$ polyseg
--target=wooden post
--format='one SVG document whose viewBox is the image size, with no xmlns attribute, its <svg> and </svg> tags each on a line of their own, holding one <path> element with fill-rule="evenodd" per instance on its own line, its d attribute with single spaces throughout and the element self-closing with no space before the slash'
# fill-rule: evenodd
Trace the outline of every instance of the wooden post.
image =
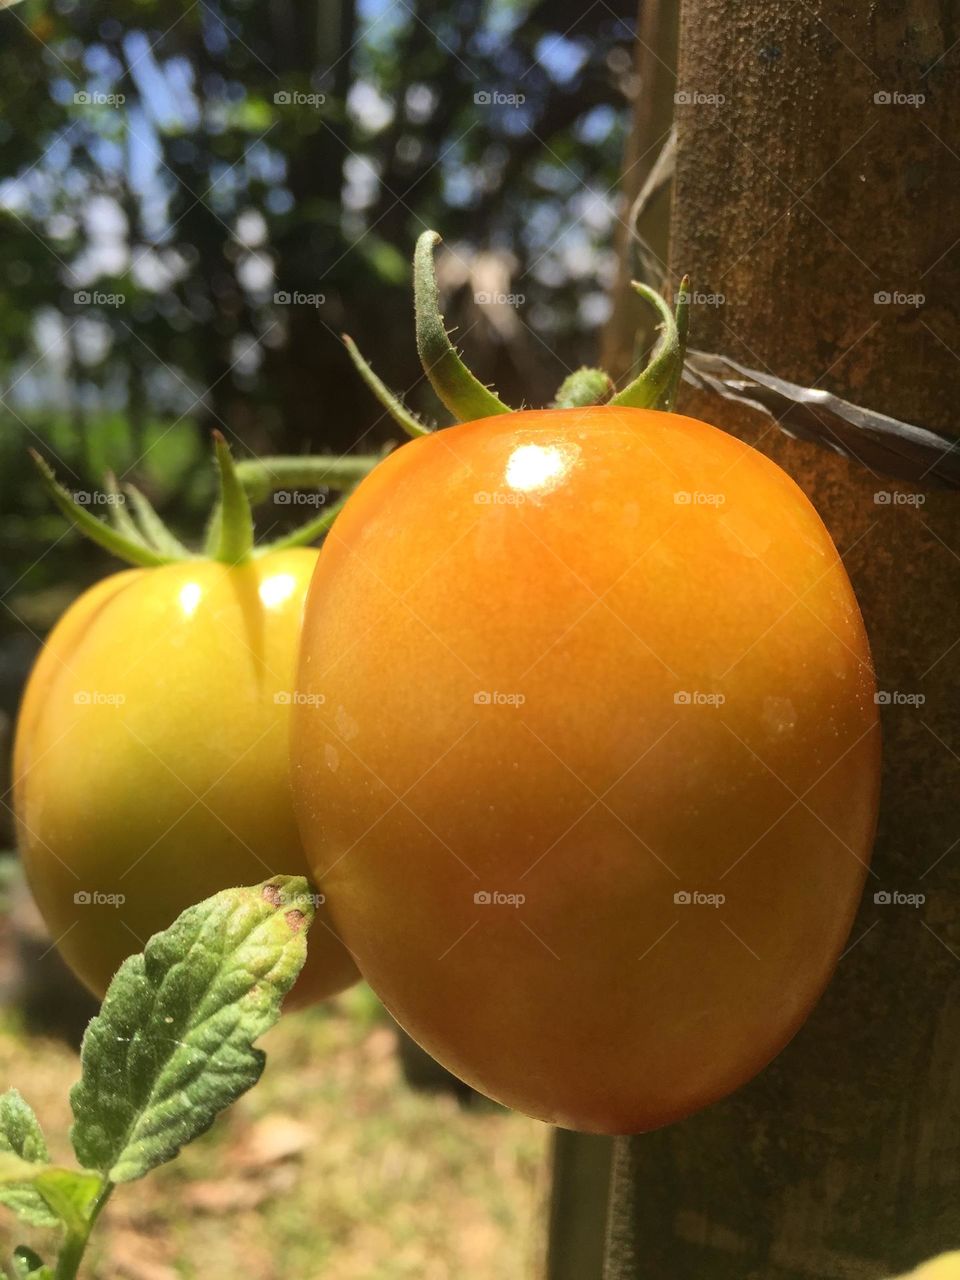
<svg viewBox="0 0 960 1280">
<path fill-rule="evenodd" d="M 651 313 L 629 286 L 635 277 L 657 286 L 665 272 L 669 234 L 669 201 L 666 192 L 653 202 L 653 208 L 637 222 L 636 202 L 667 141 L 674 115 L 678 26 L 677 0 L 640 0 L 634 56 L 633 105 L 624 151 L 620 191 L 624 206 L 612 232 L 619 270 L 610 292 L 611 313 L 604 330 L 600 364 L 616 380 L 623 379 L 636 362 L 638 333 L 649 327 L 652 336 Z M 652 270 L 644 270 L 639 255 L 634 253 L 634 237 L 641 233 L 654 260 Z"/>
<path fill-rule="evenodd" d="M 547 1228 L 548 1239 L 543 1280 L 592 1280 L 600 1274 L 603 1264 L 610 1181 L 612 1140 L 608 1137 L 553 1129 L 551 1142 L 550 1198 Z"/>
<path fill-rule="evenodd" d="M 812 444 L 796 442 L 740 405 L 689 391 L 679 407 L 753 442 L 791 472 L 815 503 L 843 554 L 867 623 L 883 697 L 884 769 L 881 816 L 872 877 L 836 979 L 806 1026 L 776 1062 L 732 1098 L 664 1131 L 619 1142 L 606 1280 L 879 1280 L 960 1242 L 960 823 L 958 819 L 960 672 L 960 505 L 955 494 L 922 492 Z M 671 245 L 672 276 L 688 270 L 696 295 L 723 295 L 692 306 L 692 346 L 954 436 L 960 423 L 960 160 L 955 123 L 960 113 L 960 47 L 947 0 L 879 0 L 867 7 L 822 0 L 786 5 L 774 0 L 685 0 L 681 15 L 678 163 Z M 920 906 L 895 901 L 897 895 L 924 895 Z"/>
</svg>

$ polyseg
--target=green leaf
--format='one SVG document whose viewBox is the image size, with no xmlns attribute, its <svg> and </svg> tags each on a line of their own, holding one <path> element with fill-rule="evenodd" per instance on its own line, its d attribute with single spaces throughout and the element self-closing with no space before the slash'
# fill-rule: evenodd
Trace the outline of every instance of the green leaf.
<svg viewBox="0 0 960 1280">
<path fill-rule="evenodd" d="M 0 1152 L 3 1158 L 17 1159 L 25 1165 L 30 1180 L 22 1182 L 6 1182 L 3 1178 L 3 1166 L 0 1164 L 0 1203 L 15 1212 L 22 1221 L 34 1226 L 56 1226 L 58 1220 L 32 1182 L 34 1171 L 30 1165 L 44 1166 L 49 1157 L 42 1131 L 32 1110 L 15 1088 L 0 1096 Z M 16 1170 L 7 1160 L 6 1172 L 8 1176 Z"/>
<path fill-rule="evenodd" d="M 27 1205 L 25 1213 L 20 1207 L 11 1205 L 22 1219 L 36 1226 L 56 1226 L 62 1224 L 72 1233 L 84 1231 L 92 1207 L 103 1187 L 103 1180 L 98 1174 L 25 1160 L 12 1152 L 2 1152 L 0 1156 L 0 1192 L 5 1192 L 13 1188 L 26 1190 L 37 1194 L 45 1214 L 36 1213 L 33 1205 Z"/>
<path fill-rule="evenodd" d="M 88 1026 L 81 1053 L 82 1077 L 70 1095 L 75 1121 L 70 1135 L 82 1165 L 101 1170 L 113 1183 L 134 1180 L 178 1153 L 181 1147 L 209 1128 L 215 1116 L 258 1080 L 266 1057 L 251 1044 L 278 1019 L 282 998 L 290 989 L 306 958 L 306 932 L 315 914 L 307 882 L 303 877 L 276 877 L 260 886 L 226 890 L 184 912 L 169 929 L 150 938 L 143 954 L 127 958 L 110 985 L 99 1015 Z"/>
<path fill-rule="evenodd" d="M 40 1126 L 33 1111 L 16 1089 L 12 1088 L 0 1096 L 0 1151 L 12 1152 L 29 1161 L 45 1163 L 48 1159 L 47 1146 Z"/>
<path fill-rule="evenodd" d="M 47 1167 L 46 1165 L 24 1159 L 15 1153 L 11 1152 L 0 1152 L 0 1187 L 12 1185 L 18 1181 L 23 1181 L 32 1183 L 40 1169 Z"/>
<path fill-rule="evenodd" d="M 470 421 L 501 413 L 511 412 L 510 407 L 479 381 L 463 362 L 448 337 L 439 308 L 439 294 L 433 260 L 433 249 L 441 238 L 436 231 L 425 231 L 417 240 L 414 263 L 415 318 L 418 350 L 423 368 L 440 399 L 459 421 Z"/>
<path fill-rule="evenodd" d="M 35 1177 L 35 1186 L 70 1234 L 85 1235 L 93 1206 L 104 1187 L 104 1182 L 100 1175 L 86 1171 L 47 1166 Z"/>
</svg>

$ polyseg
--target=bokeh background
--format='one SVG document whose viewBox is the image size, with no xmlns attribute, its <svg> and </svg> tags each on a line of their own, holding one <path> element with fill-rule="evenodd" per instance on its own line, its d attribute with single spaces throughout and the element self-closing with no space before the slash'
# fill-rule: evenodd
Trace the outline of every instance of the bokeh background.
<svg viewBox="0 0 960 1280">
<path fill-rule="evenodd" d="M 631 105 L 638 91 L 633 0 L 491 0 L 111 0 L 32 0 L 0 11 L 0 759 L 6 775 L 10 725 L 33 654 L 69 600 L 112 567 L 108 557 L 72 532 L 43 496 L 27 449 L 39 449 L 73 492 L 101 492 L 106 470 L 140 486 L 181 536 L 197 538 L 213 488 L 209 432 L 222 429 L 238 456 L 379 450 L 398 434 L 353 371 L 339 337 L 346 330 L 417 412 L 445 420 L 415 358 L 410 262 L 417 234 L 431 226 L 445 236 L 438 262 L 446 317 L 478 373 L 513 404 L 546 404 L 569 370 L 597 359 L 609 321 L 630 193 L 620 181 L 631 144 Z M 94 1260 L 95 1274 L 137 1280 L 207 1277 L 515 1277 L 533 1273 L 544 1236 L 545 1128 L 470 1097 L 414 1057 L 398 1058 L 394 1027 L 362 986 L 323 1010 L 285 1020 L 268 1038 L 268 1077 L 183 1159 L 112 1205 Z M 63 975 L 7 856 L 0 869 L 0 1075 L 20 1085 L 50 1130 L 67 1131 L 66 1091 L 77 1075 L 75 1042 L 92 1005 Z M 0 813 L 0 848 L 13 846 L 8 793 Z M 264 534 L 290 514 L 270 507 L 257 513 Z"/>
<path fill-rule="evenodd" d="M 211 479 L 204 463 L 210 429 L 219 426 L 241 453 L 371 450 L 391 437 L 391 426 L 352 370 L 338 335 L 348 329 L 384 379 L 428 415 L 438 410 L 416 360 L 411 319 L 410 260 L 417 233 L 435 226 L 452 250 L 441 259 L 447 315 L 477 368 L 510 402 L 545 403 L 569 369 L 595 356 L 615 267 L 612 237 L 622 202 L 617 186 L 633 84 L 634 5 L 628 0 L 583 6 L 559 0 L 524 3 L 286 0 L 141 0 L 107 4 L 29 2 L 0 12 L 0 499 L 2 503 L 2 706 L 11 710 L 24 654 L 50 617 L 39 594 L 101 567 L 72 535 L 50 549 L 63 530 L 38 493 L 25 448 L 45 449 L 69 488 L 94 489 L 108 466 L 143 485 L 165 515 L 188 532 Z"/>
</svg>

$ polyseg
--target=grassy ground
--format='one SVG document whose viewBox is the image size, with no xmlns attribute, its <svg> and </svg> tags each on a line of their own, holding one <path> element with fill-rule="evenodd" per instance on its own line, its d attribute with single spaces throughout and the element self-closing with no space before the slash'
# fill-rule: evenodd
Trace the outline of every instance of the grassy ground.
<svg viewBox="0 0 960 1280">
<path fill-rule="evenodd" d="M 538 1253 L 547 1128 L 481 1101 L 463 1106 L 447 1095 L 415 1093 L 401 1080 L 393 1031 L 371 993 L 361 985 L 323 1009 L 286 1018 L 261 1041 L 269 1056 L 263 1080 L 178 1159 L 144 1180 L 119 1190 L 105 1212 L 85 1275 L 91 1280 L 382 1280 L 521 1280 L 534 1274 Z M 49 1136 L 53 1159 L 69 1157 L 67 1092 L 79 1073 L 76 1055 L 57 1042 L 24 1037 L 10 1017 L 0 1021 L 0 1087 L 15 1084 L 36 1110 Z M 0 1210 L 0 1244 L 3 1257 L 22 1238 L 48 1257 L 50 1233 L 19 1231 L 7 1211 Z"/>
</svg>

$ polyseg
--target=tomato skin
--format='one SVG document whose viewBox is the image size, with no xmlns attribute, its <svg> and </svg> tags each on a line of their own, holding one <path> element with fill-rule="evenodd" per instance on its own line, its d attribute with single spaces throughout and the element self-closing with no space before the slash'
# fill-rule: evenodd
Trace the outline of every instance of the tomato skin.
<svg viewBox="0 0 960 1280">
<path fill-rule="evenodd" d="M 900 1278 L 900 1280 L 960 1280 L 960 1250 L 942 1254 L 920 1266 Z"/>
<path fill-rule="evenodd" d="M 288 760 L 288 722 L 303 601 L 317 552 L 299 549 L 269 555 L 236 568 L 204 560 L 121 572 L 96 584 L 72 605 L 52 632 L 29 678 L 19 714 L 14 753 L 14 799 L 20 851 L 32 891 L 53 938 L 72 969 L 99 996 L 122 961 L 188 906 L 226 887 L 262 881 L 272 874 L 307 873 L 291 805 Z M 289 1008 L 329 996 L 357 979 L 356 967 L 333 933 L 318 922 L 311 931 L 308 961 L 285 1005 Z M 124 895 L 123 904 L 75 900 L 75 894 Z"/>
<path fill-rule="evenodd" d="M 411 1035 L 465 1081 L 511 1107 L 562 1126 L 608 1133 L 645 1131 L 679 1118 L 736 1089 L 778 1053 L 802 1024 L 834 968 L 856 910 L 874 832 L 878 796 L 879 732 L 868 644 L 852 588 L 825 528 L 797 485 L 768 459 L 716 428 L 675 414 L 608 408 L 515 413 L 466 424 L 405 444 L 355 491 L 321 551 L 305 609 L 298 688 L 326 699 L 320 709 L 293 708 L 293 787 L 307 857 L 342 936 L 375 990 Z M 721 907 L 674 898 L 677 894 L 724 894 Z M 475 899 L 475 894 L 524 895 L 521 904 Z"/>
</svg>

